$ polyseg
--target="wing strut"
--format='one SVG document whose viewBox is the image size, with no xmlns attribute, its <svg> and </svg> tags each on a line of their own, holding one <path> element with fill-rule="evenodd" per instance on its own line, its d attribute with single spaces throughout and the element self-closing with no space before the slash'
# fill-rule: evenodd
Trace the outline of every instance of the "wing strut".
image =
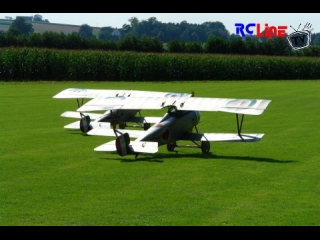
<svg viewBox="0 0 320 240">
<path fill-rule="evenodd" d="M 116 131 L 117 119 L 117 115 L 114 114 L 112 110 L 110 110 L 111 114 L 111 125 L 116 136 L 117 138 L 118 136 Z"/>
<path fill-rule="evenodd" d="M 83 97 L 82 100 L 81 104 L 80 106 L 79 99 L 77 98 L 78 109 L 79 108 L 83 105 Z"/>
<path fill-rule="evenodd" d="M 244 140 L 241 135 L 242 126 L 244 117 L 244 114 L 242 114 L 242 116 L 241 121 L 239 126 L 239 121 L 238 114 L 236 114 L 237 128 L 238 134 L 241 139 Z"/>
</svg>

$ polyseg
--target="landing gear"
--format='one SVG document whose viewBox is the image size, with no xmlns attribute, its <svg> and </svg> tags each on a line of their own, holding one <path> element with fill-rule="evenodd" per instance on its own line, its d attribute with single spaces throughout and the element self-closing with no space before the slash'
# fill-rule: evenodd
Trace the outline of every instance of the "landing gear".
<svg viewBox="0 0 320 240">
<path fill-rule="evenodd" d="M 208 153 L 210 150 L 210 142 L 208 141 L 201 141 L 201 149 L 203 153 Z"/>
<path fill-rule="evenodd" d="M 151 125 L 150 123 L 145 123 L 144 122 L 143 127 L 145 131 L 149 129 Z"/>
<path fill-rule="evenodd" d="M 85 115 L 80 112 L 81 119 L 80 120 L 80 128 L 83 133 L 87 133 L 88 131 L 92 130 L 92 127 L 90 123 L 91 119 L 90 121 L 90 117 L 89 115 Z"/>
<path fill-rule="evenodd" d="M 126 123 L 119 123 L 119 129 L 125 129 L 126 125 Z"/>
<path fill-rule="evenodd" d="M 167 146 L 167 150 L 170 152 L 174 151 L 175 147 L 177 146 L 176 142 L 171 142 L 173 143 L 168 143 Z"/>
</svg>

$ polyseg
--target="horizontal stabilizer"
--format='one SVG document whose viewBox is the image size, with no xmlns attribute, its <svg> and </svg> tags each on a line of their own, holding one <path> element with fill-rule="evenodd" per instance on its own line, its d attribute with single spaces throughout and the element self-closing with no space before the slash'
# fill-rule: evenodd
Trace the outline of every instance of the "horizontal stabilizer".
<svg viewBox="0 0 320 240">
<path fill-rule="evenodd" d="M 81 117 L 81 116 L 79 112 L 67 111 L 63 113 L 62 112 L 61 117 L 73 118 L 77 118 L 80 119 Z M 91 120 L 96 119 L 104 114 L 85 113 L 82 113 L 85 115 L 89 115 Z"/>
<path fill-rule="evenodd" d="M 209 141 L 218 141 L 237 142 L 256 142 L 260 140 L 265 135 L 263 134 L 257 133 L 259 134 L 245 134 L 247 133 L 241 134 L 241 138 L 238 134 L 230 133 L 205 133 L 201 140 L 202 141 L 208 140 Z"/>
<path fill-rule="evenodd" d="M 64 128 L 69 129 L 79 129 L 80 131 L 80 121 L 75 121 L 77 122 L 74 122 L 64 126 Z"/>
<path fill-rule="evenodd" d="M 129 143 L 129 146 L 132 152 L 137 153 L 156 153 L 158 150 L 158 143 L 156 142 L 140 141 L 136 142 L 137 141 Z"/>
<path fill-rule="evenodd" d="M 131 142 L 129 145 L 130 150 L 134 153 L 156 153 L 158 150 L 158 143 L 156 142 L 142 142 L 138 141 L 140 142 Z M 117 151 L 116 146 L 116 140 L 112 140 L 112 141 L 106 143 L 99 146 L 94 149 L 96 151 L 101 151 L 105 152 L 112 151 Z"/>
<path fill-rule="evenodd" d="M 87 133 L 88 135 L 103 136 L 109 136 L 114 137 L 115 135 L 115 133 L 113 129 L 102 127 L 96 128 L 92 127 L 94 128 Z M 116 131 L 118 135 L 125 134 L 123 133 L 128 133 L 130 136 L 130 138 L 137 138 L 141 135 L 145 133 L 145 131 L 141 130 L 127 130 L 118 129 L 114 130 Z"/>
<path fill-rule="evenodd" d="M 99 146 L 94 149 L 94 151 L 101 151 L 105 152 L 112 151 L 117 151 L 115 141 L 116 143 L 116 140 L 112 140 L 112 141 L 106 143 Z"/>
<path fill-rule="evenodd" d="M 186 135 L 180 140 L 202 141 L 213 141 L 240 142 L 256 142 L 260 140 L 265 135 L 261 133 L 257 133 L 249 134 L 245 133 L 241 134 L 241 138 L 237 133 L 190 133 Z"/>
</svg>

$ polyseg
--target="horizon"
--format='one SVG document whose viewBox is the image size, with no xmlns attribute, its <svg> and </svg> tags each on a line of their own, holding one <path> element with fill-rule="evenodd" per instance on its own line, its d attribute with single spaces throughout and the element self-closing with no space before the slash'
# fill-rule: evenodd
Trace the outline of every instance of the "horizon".
<svg viewBox="0 0 320 240">
<path fill-rule="evenodd" d="M 287 26 L 287 31 L 292 31 L 292 32 L 300 26 L 300 31 L 306 23 L 310 23 L 313 29 L 312 33 L 320 32 L 320 13 L 253 13 L 168 13 L 89 13 L 0 13 L 0 18 L 6 20 L 6 16 L 12 17 L 12 21 L 18 16 L 33 16 L 38 14 L 41 15 L 43 20 L 47 19 L 51 24 L 60 24 L 80 26 L 84 24 L 87 24 L 92 27 L 102 28 L 103 27 L 110 27 L 120 29 L 126 24 L 130 24 L 129 19 L 136 17 L 141 22 L 153 17 L 159 22 L 167 24 L 168 23 L 174 23 L 176 24 L 185 21 L 190 24 L 202 24 L 206 22 L 220 22 L 223 24 L 230 34 L 236 34 L 236 30 L 235 23 L 241 23 L 245 24 L 252 23 L 263 25 L 267 23 L 270 26 L 278 26 L 282 25 Z"/>
</svg>

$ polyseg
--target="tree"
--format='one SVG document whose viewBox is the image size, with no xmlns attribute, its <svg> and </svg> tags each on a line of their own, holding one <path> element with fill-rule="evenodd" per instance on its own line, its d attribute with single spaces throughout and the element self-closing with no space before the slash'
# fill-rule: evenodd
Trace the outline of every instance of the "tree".
<svg viewBox="0 0 320 240">
<path fill-rule="evenodd" d="M 213 36 L 209 38 L 205 44 L 204 47 L 205 52 L 210 53 L 219 53 L 224 54 L 228 53 L 228 46 L 226 40 L 225 40 L 222 38 L 214 36 Z"/>
<path fill-rule="evenodd" d="M 189 35 L 189 30 L 187 29 L 185 29 L 180 36 L 180 39 L 184 41 L 189 41 L 190 40 Z"/>
<path fill-rule="evenodd" d="M 230 52 L 233 54 L 246 54 L 246 46 L 243 39 L 240 37 L 236 38 L 231 39 L 233 40 L 229 40 Z"/>
<path fill-rule="evenodd" d="M 194 31 L 191 35 L 190 40 L 193 41 L 199 41 L 199 37 L 197 33 Z"/>
<path fill-rule="evenodd" d="M 110 27 L 102 27 L 99 32 L 98 34 L 98 38 L 101 40 L 111 40 L 112 38 L 111 32 L 114 30 Z"/>
<path fill-rule="evenodd" d="M 246 37 L 245 39 L 246 53 L 251 55 L 255 55 L 259 53 L 258 50 L 259 39 L 256 37 Z"/>
<path fill-rule="evenodd" d="M 130 18 L 129 21 L 131 26 L 131 30 L 133 35 L 139 36 L 139 31 L 138 33 L 139 27 L 139 22 L 138 18 L 134 17 Z"/>
<path fill-rule="evenodd" d="M 292 50 L 286 38 L 275 37 L 274 39 L 270 40 L 273 46 L 274 55 L 285 56 L 289 56 Z"/>
<path fill-rule="evenodd" d="M 320 33 L 318 33 L 314 35 L 314 39 L 311 40 L 311 45 L 320 45 Z"/>
<path fill-rule="evenodd" d="M 43 22 L 42 21 L 42 15 L 36 14 L 35 16 L 34 14 L 33 21 Z"/>
<path fill-rule="evenodd" d="M 11 27 L 10 25 L 9 30 L 10 32 L 10 28 L 17 28 L 20 32 L 20 33 L 25 35 L 28 36 L 33 32 L 34 32 L 34 30 L 31 23 L 26 23 L 26 20 L 23 18 L 19 17 L 12 21 Z M 15 29 L 14 31 L 16 32 Z"/>
<path fill-rule="evenodd" d="M 91 27 L 87 24 L 83 24 L 82 26 L 81 24 L 79 31 L 79 35 L 83 37 L 92 38 L 94 36 L 92 32 L 93 32 L 93 28 Z"/>
<path fill-rule="evenodd" d="M 126 24 L 125 23 L 122 27 L 121 34 L 121 36 L 126 36 L 128 33 L 129 35 L 132 29 L 130 25 Z"/>
<path fill-rule="evenodd" d="M 199 41 L 194 41 L 192 42 L 187 42 L 186 45 L 186 52 L 189 53 L 202 53 L 203 51 L 202 43 Z"/>
<path fill-rule="evenodd" d="M 158 38 L 163 41 L 164 37 L 164 33 L 161 31 L 159 31 L 157 35 L 157 39 Z"/>
<path fill-rule="evenodd" d="M 185 52 L 186 50 L 186 46 L 185 41 L 180 40 L 180 41 L 176 38 L 173 39 L 168 41 L 167 46 L 166 44 L 166 48 L 167 48 L 169 52 L 180 53 Z"/>
<path fill-rule="evenodd" d="M 21 32 L 18 28 L 14 27 L 10 27 L 7 32 L 8 35 L 15 36 L 21 35 Z"/>
</svg>

